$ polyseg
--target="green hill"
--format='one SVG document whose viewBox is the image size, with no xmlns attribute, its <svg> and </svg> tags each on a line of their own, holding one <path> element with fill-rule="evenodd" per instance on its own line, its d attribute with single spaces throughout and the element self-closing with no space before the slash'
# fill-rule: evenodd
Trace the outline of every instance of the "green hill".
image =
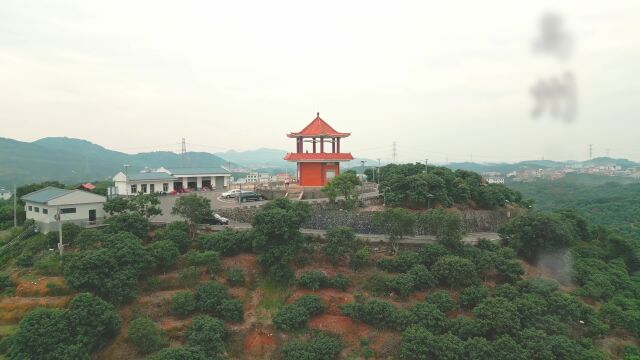
<svg viewBox="0 0 640 360">
<path fill-rule="evenodd" d="M 206 166 L 226 166 L 227 161 L 213 154 L 200 152 L 189 152 L 183 157 L 178 154 L 166 151 L 132 154 L 128 154 L 107 149 L 99 145 L 84 140 L 62 137 L 42 138 L 33 142 L 23 142 L 5 138 L 0 138 L 0 184 L 9 185 L 14 183 L 18 185 L 51 180 L 55 180 L 65 183 L 75 183 L 83 181 L 103 180 L 111 177 L 123 169 L 124 164 L 130 165 L 129 171 L 139 171 L 145 168 L 167 167 Z"/>
</svg>

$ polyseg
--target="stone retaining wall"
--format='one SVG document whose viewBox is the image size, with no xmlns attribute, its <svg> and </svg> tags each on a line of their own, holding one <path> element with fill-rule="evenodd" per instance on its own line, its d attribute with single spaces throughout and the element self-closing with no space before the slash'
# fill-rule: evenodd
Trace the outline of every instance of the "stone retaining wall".
<svg viewBox="0 0 640 360">
<path fill-rule="evenodd" d="M 312 203 L 312 217 L 302 228 L 324 230 L 333 228 L 337 226 L 345 226 L 353 228 L 356 233 L 367 234 L 378 234 L 382 233 L 372 225 L 373 211 L 352 211 L 340 210 L 326 203 Z M 462 225 L 465 233 L 476 232 L 496 232 L 499 226 L 518 214 L 524 210 L 518 209 L 500 209 L 496 210 L 467 210 L 458 212 L 462 219 Z M 250 223 L 260 207 L 242 207 L 238 208 L 219 209 L 218 213 L 223 216 L 238 222 Z"/>
</svg>

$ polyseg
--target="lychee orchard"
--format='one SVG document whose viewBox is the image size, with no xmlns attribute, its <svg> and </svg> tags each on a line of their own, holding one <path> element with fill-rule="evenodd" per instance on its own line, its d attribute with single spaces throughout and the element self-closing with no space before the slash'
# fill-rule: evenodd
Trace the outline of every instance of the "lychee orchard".
<svg viewBox="0 0 640 360">
<path fill-rule="evenodd" d="M 345 153 L 341 152 L 341 139 L 345 138 L 351 135 L 350 133 L 342 133 L 337 131 L 321 118 L 317 112 L 317 117 L 303 129 L 299 132 L 293 132 L 286 135 L 290 138 L 296 138 L 296 151 L 287 154 L 284 159 L 293 162 L 297 162 L 297 177 L 299 185 L 305 187 L 321 187 L 327 184 L 331 179 L 340 174 L 340 162 L 350 161 L 354 159 L 351 153 Z"/>
</svg>

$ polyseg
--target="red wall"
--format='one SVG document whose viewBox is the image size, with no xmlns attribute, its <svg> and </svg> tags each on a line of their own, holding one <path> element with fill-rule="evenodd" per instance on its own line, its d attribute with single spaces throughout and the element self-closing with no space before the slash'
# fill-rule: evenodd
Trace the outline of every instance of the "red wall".
<svg viewBox="0 0 640 360">
<path fill-rule="evenodd" d="M 326 172 L 329 171 L 334 170 L 337 177 L 340 172 L 339 165 L 328 165 L 327 163 L 313 162 L 304 162 L 298 164 L 299 168 L 299 185 L 304 186 L 314 186 L 318 187 L 326 185 L 327 181 L 326 176 Z"/>
</svg>

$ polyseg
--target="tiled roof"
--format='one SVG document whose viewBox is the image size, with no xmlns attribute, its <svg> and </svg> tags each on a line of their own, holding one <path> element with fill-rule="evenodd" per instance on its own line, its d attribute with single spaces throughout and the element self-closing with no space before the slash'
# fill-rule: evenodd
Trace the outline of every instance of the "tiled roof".
<svg viewBox="0 0 640 360">
<path fill-rule="evenodd" d="M 177 168 L 167 169 L 174 175 L 196 175 L 217 174 L 231 174 L 229 171 L 221 167 L 204 167 L 202 168 Z"/>
<path fill-rule="evenodd" d="M 74 191 L 72 190 L 68 190 L 52 187 L 47 187 L 25 195 L 21 197 L 22 200 L 31 202 L 40 203 L 44 204 L 51 200 L 67 194 Z"/>
<path fill-rule="evenodd" d="M 291 161 L 350 161 L 354 159 L 351 153 L 288 153 L 284 158 L 284 160 Z"/>
<path fill-rule="evenodd" d="M 319 113 L 317 113 L 317 117 L 302 130 L 297 133 L 291 133 L 287 135 L 288 137 L 311 136 L 317 136 L 340 137 L 348 137 L 351 133 L 341 133 L 332 128 L 330 125 L 320 118 Z"/>
<path fill-rule="evenodd" d="M 138 181 L 143 180 L 175 180 L 177 179 L 173 176 L 165 172 L 146 172 L 144 173 L 139 173 L 131 174 L 127 175 L 128 180 Z"/>
</svg>

